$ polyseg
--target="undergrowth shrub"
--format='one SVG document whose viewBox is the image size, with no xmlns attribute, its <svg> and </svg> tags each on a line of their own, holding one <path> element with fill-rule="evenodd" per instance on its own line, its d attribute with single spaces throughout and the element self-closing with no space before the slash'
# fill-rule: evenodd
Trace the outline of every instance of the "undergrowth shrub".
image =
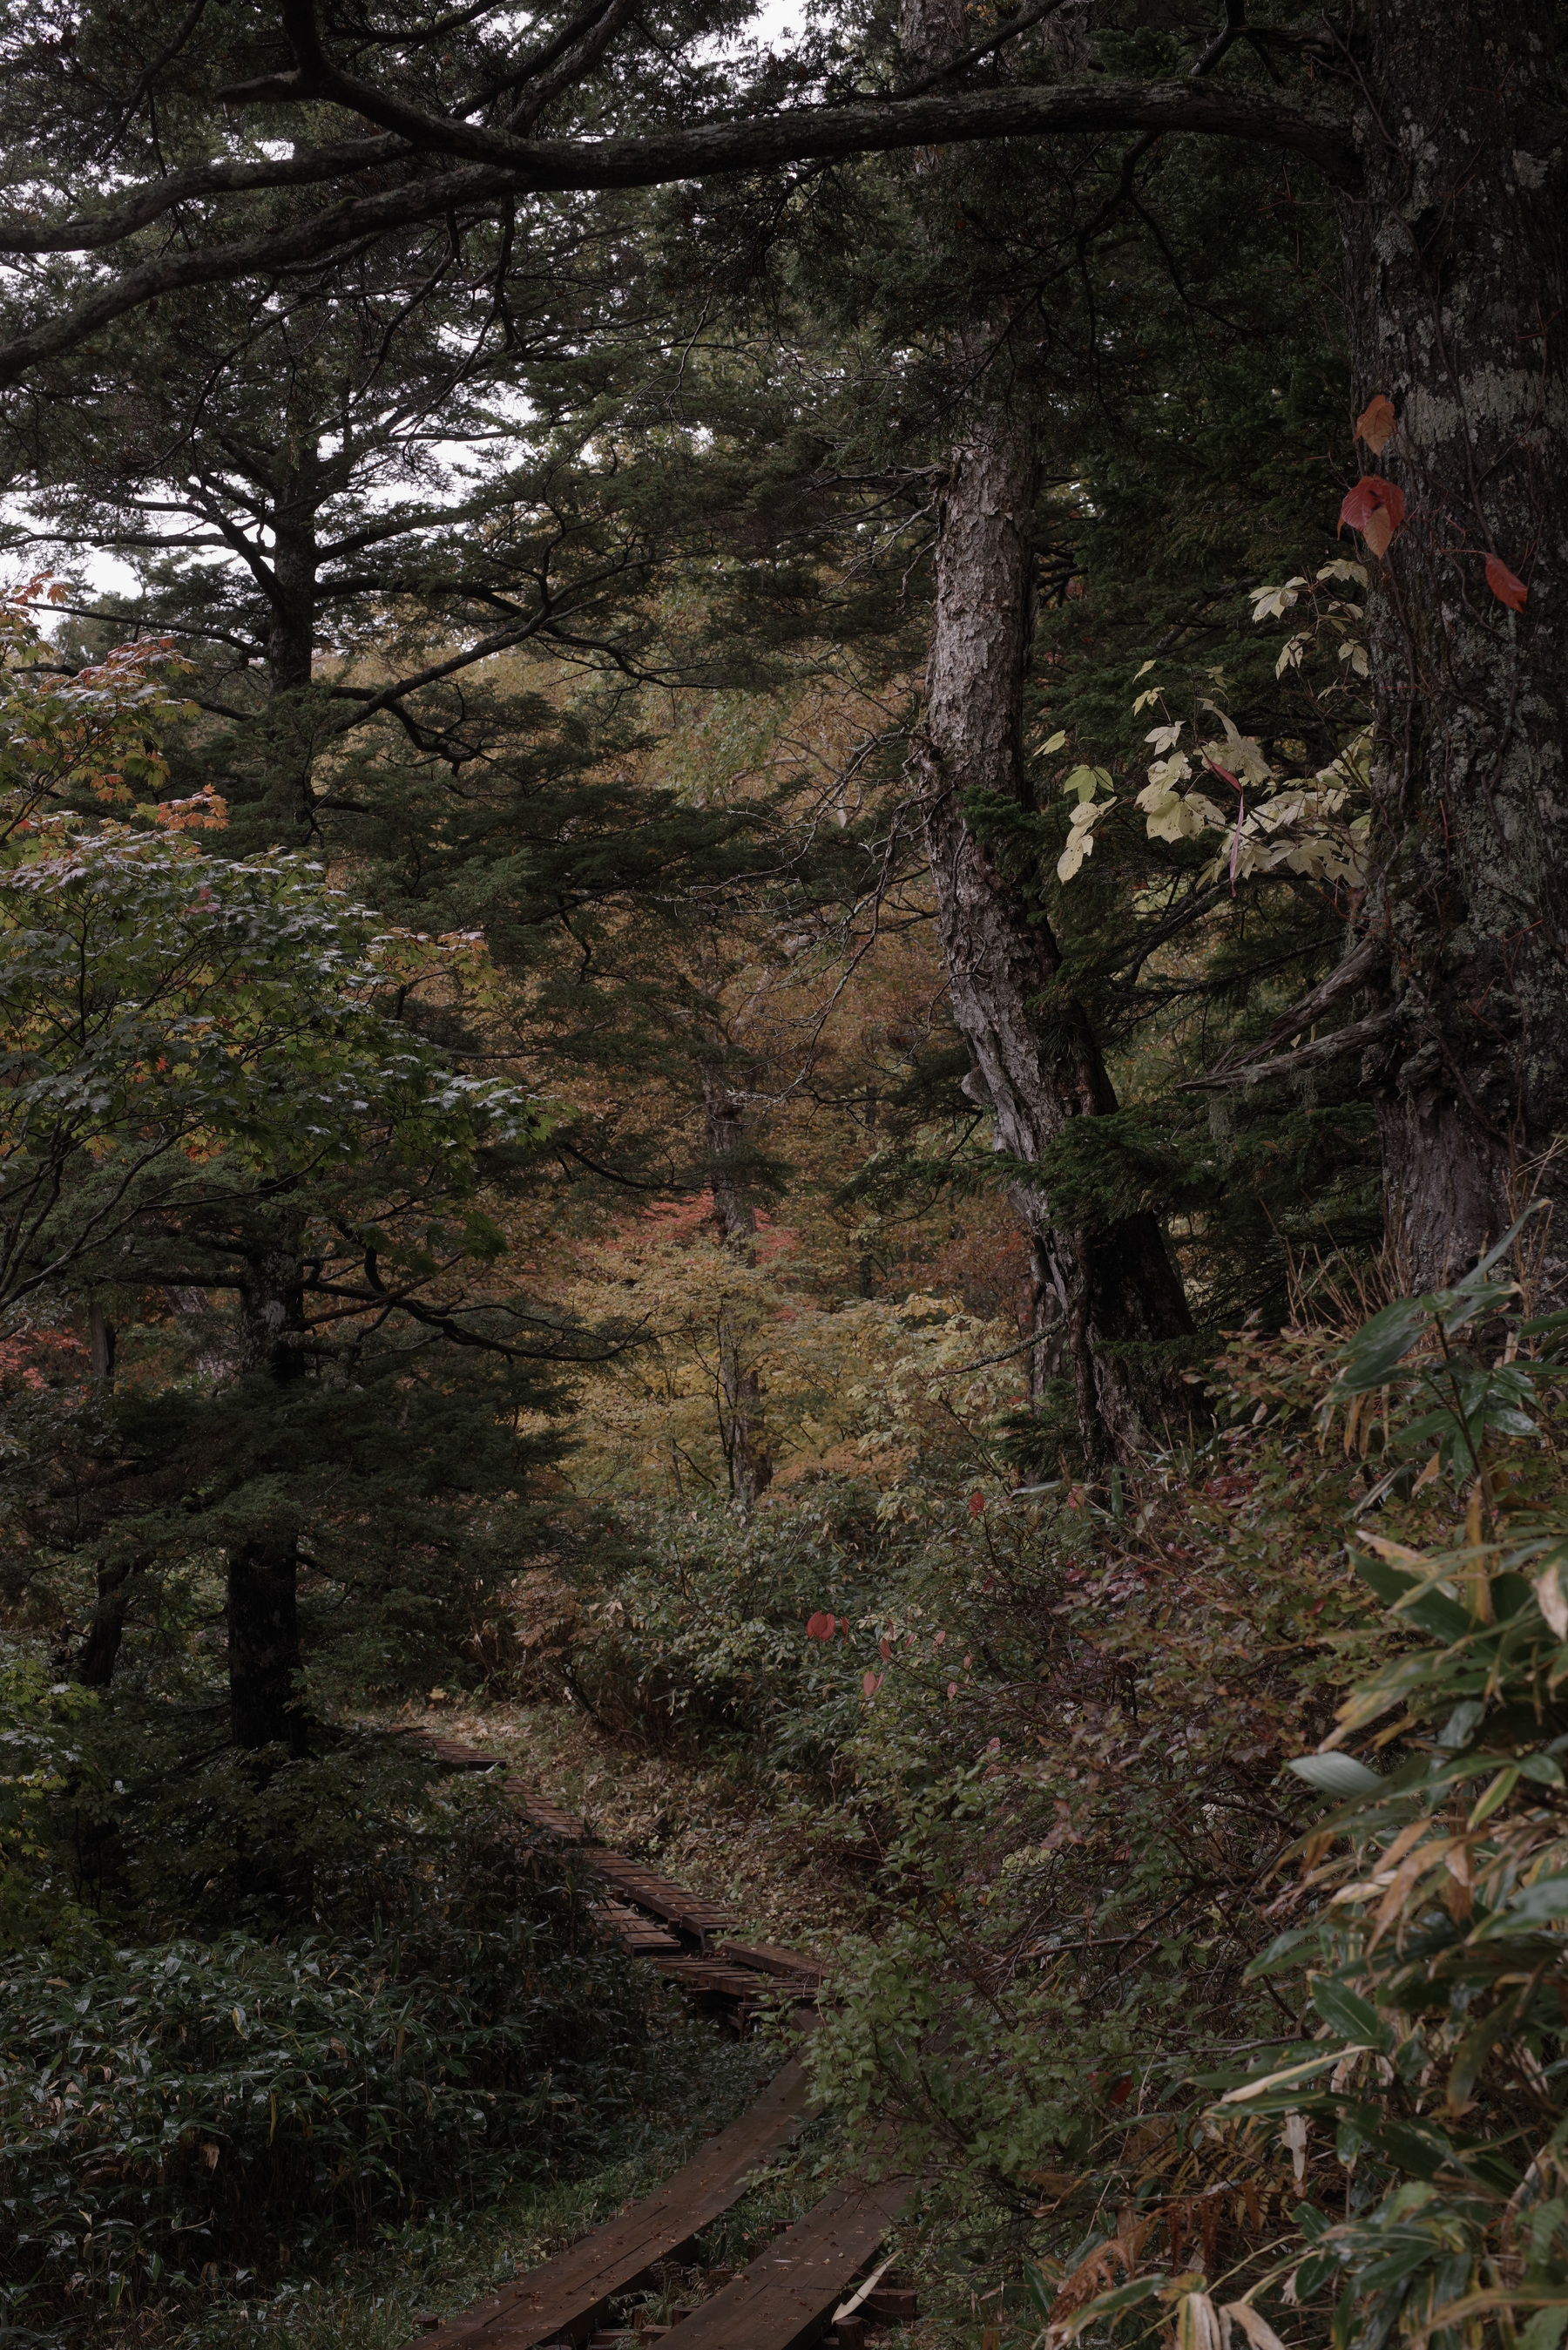
<svg viewBox="0 0 1568 2350">
<path fill-rule="evenodd" d="M 1387 1612 L 1378 1659 L 1346 1697 L 1323 1749 L 1292 1766 L 1332 1806 L 1301 1844 L 1298 1872 L 1275 1906 L 1280 1935 L 1252 1970 L 1302 2005 L 1300 2035 L 1253 2059 L 1208 2118 L 1228 2138 L 1282 2131 L 1294 2144 L 1305 2192 L 1265 2282 L 1340 2346 L 1374 2350 L 1392 2338 L 1433 2350 L 1554 2350 L 1568 2328 L 1568 1511 L 1562 1464 L 1568 1430 L 1568 1314 L 1534 1318 L 1522 1305 L 1536 1249 L 1515 1229 L 1463 1284 L 1386 1307 L 1346 1346 L 1324 1419 L 1342 1418 L 1347 1444 L 1376 1415 L 1386 1430 L 1385 1471 L 1357 1513 L 1349 1549 L 1357 1577 Z"/>
<path fill-rule="evenodd" d="M 611 1737 L 669 1749 L 727 1748 L 775 1772 L 827 1774 L 860 1721 L 862 1673 L 877 1661 L 876 1642 L 888 1586 L 901 1572 L 905 1553 L 897 1528 L 878 1522 L 872 1492 L 826 1479 L 806 1501 L 766 1504 L 746 1523 L 719 1503 L 624 1507 L 618 1513 L 623 1555 L 615 1574 L 586 1560 L 565 1610 L 556 1587 L 553 1647 L 564 1687 Z M 847 1627 L 832 1648 L 804 1639 L 807 1620 L 827 1608 Z"/>
<path fill-rule="evenodd" d="M 1490 1260 L 1452 1291 L 1393 1303 L 1355 1332 L 1244 1333 L 1220 1367 L 1217 1432 L 1193 1457 L 1127 1481 L 1106 1511 L 1070 1488 L 950 1519 L 941 1658 L 929 1622 L 892 1635 L 857 1742 L 857 1803 L 886 1820 L 882 1929 L 850 1953 L 814 2056 L 822 2090 L 855 2116 L 889 2101 L 948 2198 L 944 2228 L 1009 2284 L 993 2337 L 1213 2350 L 1330 2344 L 1333 2350 L 1556 2350 L 1568 2329 L 1568 1316 L 1530 1317 L 1525 1246 L 1514 1235 L 1516 1280 Z"/>
<path fill-rule="evenodd" d="M 523 2180 L 601 2157 L 626 2118 L 629 2078 L 646 2038 L 645 1991 L 618 1951 L 599 1941 L 566 1866 L 517 1825 L 515 1815 L 488 1786 L 455 1785 L 417 1814 L 383 1828 L 358 1861 L 317 1880 L 317 1925 L 286 1943 L 243 1934 L 111 1946 L 83 1918 L 53 1946 L 16 1949 L 0 1964 L 0 2302 L 28 2326 L 154 2294 L 176 2298 L 247 2270 L 265 2275 L 347 2247 L 432 2203 L 480 2206 Z"/>
<path fill-rule="evenodd" d="M 892 2102 L 902 2138 L 943 2184 L 954 2233 L 978 2231 L 987 2263 L 1016 2277 L 1031 2262 L 1048 2314 L 1086 2259 L 1100 2261 L 1083 2303 L 1127 2276 L 1121 2252 L 1102 2251 L 1127 2209 L 1143 2264 L 1166 2276 L 1267 2237 L 1294 2199 L 1292 2159 L 1276 2146 L 1232 2192 L 1233 2153 L 1201 2126 L 1192 2076 L 1272 2040 L 1280 2020 L 1272 1988 L 1247 1973 L 1270 1939 L 1273 1872 L 1311 1815 L 1312 1796 L 1282 1766 L 1331 1726 L 1335 1704 L 1379 1637 L 1376 1611 L 1345 1564 L 1345 1510 L 1381 1466 L 1377 1450 L 1320 1452 L 1314 1419 L 1337 1343 L 1332 1333 L 1251 1333 L 1233 1341 L 1218 1380 L 1219 1428 L 1205 1444 L 1114 1482 L 1106 1506 L 1066 1482 L 1036 1495 L 977 1492 L 935 1523 L 885 1626 L 883 1659 L 851 1750 L 857 1777 L 843 1797 L 883 1850 L 874 1927 L 839 1965 L 840 2002 L 813 2051 L 821 2090 L 857 2120 Z"/>
</svg>

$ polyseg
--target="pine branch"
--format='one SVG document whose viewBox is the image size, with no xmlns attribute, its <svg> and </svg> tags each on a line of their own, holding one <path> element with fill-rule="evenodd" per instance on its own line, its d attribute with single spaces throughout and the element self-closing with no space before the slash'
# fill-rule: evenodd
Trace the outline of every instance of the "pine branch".
<svg viewBox="0 0 1568 2350">
<path fill-rule="evenodd" d="M 36 365 L 81 346 L 115 319 L 161 296 L 256 275 L 272 275 L 334 258 L 361 241 L 462 211 L 494 212 L 519 193 L 629 189 L 914 147 L 1048 135 L 1140 130 L 1234 138 L 1302 155 L 1339 186 L 1355 186 L 1360 171 L 1348 128 L 1340 118 L 1185 81 L 1003 88 L 841 107 L 806 108 L 635 137 L 531 141 L 376 98 L 378 116 L 409 118 L 407 138 L 427 152 L 468 158 L 467 167 L 429 173 L 253 236 L 172 249 L 126 271 L 89 299 L 0 345 L 0 385 L 16 382 Z M 97 222 L 81 222 L 79 250 L 103 250 L 169 208 L 161 182 L 117 209 L 112 236 Z M 345 76 L 321 90 L 304 71 L 248 88 L 252 101 L 325 96 L 357 104 L 358 85 Z M 235 166 L 217 164 L 182 174 L 179 202 L 233 190 Z M 321 169 L 309 154 L 295 159 L 301 182 L 319 182 L 363 169 L 373 149 L 336 150 L 345 159 L 336 172 Z M 12 242 L 12 250 L 66 249 L 57 240 L 46 248 Z M 339 79 L 357 95 L 338 95 Z"/>
</svg>

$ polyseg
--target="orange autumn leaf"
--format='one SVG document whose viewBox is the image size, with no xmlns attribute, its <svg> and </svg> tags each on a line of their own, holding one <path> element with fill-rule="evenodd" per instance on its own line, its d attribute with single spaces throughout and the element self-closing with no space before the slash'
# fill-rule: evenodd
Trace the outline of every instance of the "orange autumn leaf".
<svg viewBox="0 0 1568 2350">
<path fill-rule="evenodd" d="M 1485 563 L 1485 574 L 1488 585 L 1494 596 L 1511 610 L 1521 611 L 1526 603 L 1528 591 L 1523 582 L 1495 555 L 1488 554 Z"/>
<path fill-rule="evenodd" d="M 1394 534 L 1395 525 L 1386 509 L 1380 507 L 1370 515 L 1365 527 L 1364 536 L 1368 551 L 1379 560 L 1386 553 Z"/>
<path fill-rule="evenodd" d="M 1397 419 L 1391 401 L 1385 395 L 1376 394 L 1355 421 L 1355 434 L 1377 455 L 1397 430 Z"/>
</svg>

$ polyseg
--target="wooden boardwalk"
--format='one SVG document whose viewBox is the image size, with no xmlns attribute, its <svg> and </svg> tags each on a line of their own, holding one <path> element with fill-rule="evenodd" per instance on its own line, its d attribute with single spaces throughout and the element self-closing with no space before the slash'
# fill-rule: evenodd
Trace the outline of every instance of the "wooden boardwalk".
<svg viewBox="0 0 1568 2350">
<path fill-rule="evenodd" d="M 725 2012 L 742 2031 L 759 2011 L 785 1994 L 801 2006 L 814 2005 L 826 1976 L 826 1965 L 809 1955 L 770 1944 L 747 1943 L 734 1938 L 734 1917 L 725 1907 L 689 1892 L 670 1880 L 599 1843 L 578 1815 L 540 1799 L 521 1778 L 508 1772 L 501 1783 L 531 1826 L 573 1847 L 583 1865 L 603 1882 L 609 1898 L 598 1906 L 600 1917 L 628 1950 L 680 1984 L 689 1996 Z M 447 1738 L 421 1734 L 421 1742 L 449 1768 L 474 1771 L 505 1770 L 505 1759 Z"/>
<path fill-rule="evenodd" d="M 899 2216 L 912 2191 L 911 2180 L 835 2187 L 824 2199 L 731 2282 L 702 2303 L 681 2324 L 679 2350 L 804 2350 L 825 2331 L 832 2314 L 859 2272 L 872 2260 L 888 2226 Z"/>
<path fill-rule="evenodd" d="M 490 2299 L 421 2334 L 408 2350 L 538 2350 L 554 2344 L 583 2350 L 608 2317 L 612 2303 L 689 2247 L 692 2240 L 740 2199 L 756 2170 L 794 2138 L 809 2111 L 805 2074 L 793 2059 L 740 2119 L 712 2139 L 663 2186 Z M 722 2008 L 741 2030 L 765 2002 L 793 1995 L 799 2022 L 808 2023 L 827 1972 L 820 1960 L 779 1946 L 736 1939 L 729 1912 L 597 1843 L 579 1817 L 543 1801 L 510 1773 L 502 1783 L 532 1826 L 569 1845 L 607 1889 L 597 1914 L 628 1950 L 680 1983 L 689 1997 Z M 747 2267 L 681 2319 L 680 2350 L 805 2350 L 828 2329 L 834 2311 L 909 2199 L 911 2181 L 839 2185 Z M 504 1759 L 437 1736 L 423 1742 L 452 1769 L 504 1768 Z"/>
<path fill-rule="evenodd" d="M 610 2300 L 645 2276 L 657 2262 L 675 2257 L 693 2237 L 737 2200 L 753 2171 L 795 2136 L 809 2109 L 801 2065 L 792 2060 L 737 2123 L 705 2144 L 697 2156 L 658 2189 L 489 2301 L 421 2337 L 428 2350 L 532 2350 L 535 2345 L 586 2339 L 606 2314 Z"/>
</svg>

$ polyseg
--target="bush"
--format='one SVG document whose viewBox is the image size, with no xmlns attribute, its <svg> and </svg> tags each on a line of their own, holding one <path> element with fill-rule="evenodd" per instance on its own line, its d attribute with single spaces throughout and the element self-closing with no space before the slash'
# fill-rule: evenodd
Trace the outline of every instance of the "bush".
<svg viewBox="0 0 1568 2350">
<path fill-rule="evenodd" d="M 577 1598 L 558 1644 L 562 1681 L 607 1733 L 663 1748 L 722 1744 L 754 1753 L 774 1770 L 825 1771 L 860 1721 L 860 1673 L 876 1657 L 877 1624 L 902 1561 L 888 1529 L 880 1526 L 864 1491 L 825 1483 L 805 1505 L 766 1507 L 745 1524 L 719 1503 L 621 1510 L 624 1565 L 606 1576 L 601 1557 L 586 1564 L 594 1596 Z M 848 1622 L 850 1633 L 827 1648 L 805 1639 L 806 1621 L 824 1609 Z"/>
<path fill-rule="evenodd" d="M 619 1954 L 598 1941 L 562 1863 L 524 1833 L 492 1789 L 454 1787 L 319 1889 L 320 1928 L 286 1946 L 243 1934 L 110 1949 L 79 1924 L 69 1943 L 12 1952 L 0 1984 L 0 2301 L 21 2322 L 191 2289 L 241 2269 L 267 2273 L 355 2241 L 434 2201 L 475 2206 L 523 2180 L 600 2155 L 627 2112 L 628 2079 L 646 2033 L 642 1992 Z"/>
</svg>

